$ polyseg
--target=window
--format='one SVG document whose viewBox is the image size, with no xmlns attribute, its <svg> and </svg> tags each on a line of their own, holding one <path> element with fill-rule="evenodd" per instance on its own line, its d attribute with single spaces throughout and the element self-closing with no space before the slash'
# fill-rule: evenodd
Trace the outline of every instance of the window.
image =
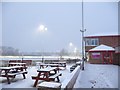
<svg viewBox="0 0 120 90">
<path fill-rule="evenodd" d="M 88 39 L 87 37 L 86 42 L 86 46 L 95 46 L 99 45 L 99 39 L 97 38 L 90 38 Z"/>
<path fill-rule="evenodd" d="M 120 46 L 116 47 L 115 46 L 115 51 L 116 53 L 120 53 Z"/>
</svg>

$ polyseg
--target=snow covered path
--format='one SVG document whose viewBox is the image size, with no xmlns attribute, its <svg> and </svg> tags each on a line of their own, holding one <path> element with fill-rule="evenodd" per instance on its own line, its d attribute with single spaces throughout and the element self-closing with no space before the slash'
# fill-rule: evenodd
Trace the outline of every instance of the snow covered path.
<svg viewBox="0 0 120 90">
<path fill-rule="evenodd" d="M 80 71 L 80 73 L 78 77 L 74 86 L 74 88 L 118 88 L 118 66 L 116 65 L 111 65 L 95 64 L 90 64 L 86 63 L 85 65 L 85 69 L 84 71 Z"/>
</svg>

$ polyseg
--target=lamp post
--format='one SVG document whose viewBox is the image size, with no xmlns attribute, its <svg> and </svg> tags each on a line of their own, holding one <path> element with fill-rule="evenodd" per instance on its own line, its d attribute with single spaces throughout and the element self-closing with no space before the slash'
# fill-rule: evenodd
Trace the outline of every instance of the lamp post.
<svg viewBox="0 0 120 90">
<path fill-rule="evenodd" d="M 84 31 L 85 33 L 86 29 L 84 29 L 84 15 L 83 4 L 83 0 L 82 1 L 82 30 L 79 31 L 82 33 L 82 70 L 84 70 L 84 63 L 85 59 L 84 52 L 85 50 L 84 47 L 85 49 L 84 44 Z"/>
<path fill-rule="evenodd" d="M 84 53 L 85 49 L 84 44 L 84 33 L 86 30 L 85 28 L 84 30 L 80 30 L 80 31 L 82 34 L 82 70 L 84 70 L 84 65 L 85 57 Z"/>
</svg>

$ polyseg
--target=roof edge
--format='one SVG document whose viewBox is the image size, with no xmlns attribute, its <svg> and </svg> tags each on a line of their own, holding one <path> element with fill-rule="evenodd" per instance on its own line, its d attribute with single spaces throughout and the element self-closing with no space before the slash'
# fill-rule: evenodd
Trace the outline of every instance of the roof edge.
<svg viewBox="0 0 120 90">
<path fill-rule="evenodd" d="M 97 35 L 95 36 L 85 36 L 85 38 L 90 38 L 103 37 L 120 37 L 120 35 Z"/>
</svg>

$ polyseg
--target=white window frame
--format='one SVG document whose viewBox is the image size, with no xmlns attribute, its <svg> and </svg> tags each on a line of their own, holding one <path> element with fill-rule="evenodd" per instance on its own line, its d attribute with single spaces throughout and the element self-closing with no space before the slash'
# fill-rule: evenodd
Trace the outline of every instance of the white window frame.
<svg viewBox="0 0 120 90">
<path fill-rule="evenodd" d="M 87 38 L 85 39 L 86 45 L 87 46 L 98 46 L 99 44 L 99 39 L 97 38 Z"/>
</svg>

